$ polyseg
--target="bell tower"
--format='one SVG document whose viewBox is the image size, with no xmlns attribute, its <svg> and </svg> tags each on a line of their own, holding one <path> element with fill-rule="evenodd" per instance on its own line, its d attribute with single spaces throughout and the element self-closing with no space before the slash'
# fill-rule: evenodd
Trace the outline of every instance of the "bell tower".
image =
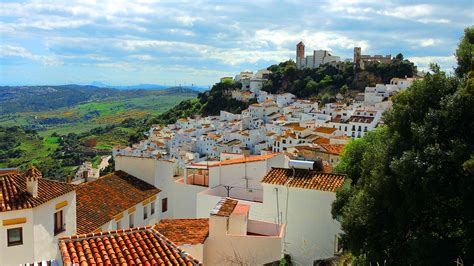
<svg viewBox="0 0 474 266">
<path fill-rule="evenodd" d="M 303 42 L 301 40 L 296 46 L 296 61 L 297 67 L 301 67 L 302 65 L 302 63 L 305 57 L 305 46 Z"/>
</svg>

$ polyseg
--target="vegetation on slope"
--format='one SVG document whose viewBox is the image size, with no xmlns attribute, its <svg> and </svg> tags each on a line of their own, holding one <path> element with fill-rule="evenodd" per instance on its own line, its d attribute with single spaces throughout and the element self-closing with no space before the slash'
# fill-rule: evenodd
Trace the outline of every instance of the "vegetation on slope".
<svg viewBox="0 0 474 266">
<path fill-rule="evenodd" d="M 372 86 L 378 83 L 389 83 L 390 79 L 397 77 L 413 77 L 416 73 L 416 66 L 411 62 L 403 58 L 403 55 L 399 54 L 394 58 L 390 64 L 378 64 L 368 65 L 365 70 L 354 70 L 353 63 L 342 63 L 337 68 L 328 64 L 326 64 L 314 69 L 308 68 L 298 69 L 293 61 L 289 61 L 283 62 L 277 65 L 273 65 L 268 68 L 272 72 L 269 77 L 269 81 L 264 86 L 264 90 L 271 93 L 289 92 L 300 98 L 319 97 L 320 101 L 324 95 L 335 95 L 342 88 L 346 89 L 362 90 L 367 86 Z"/>
<path fill-rule="evenodd" d="M 462 55 L 468 53 L 473 54 L 473 43 L 468 34 L 470 29 L 461 43 L 465 43 L 467 37 L 469 45 L 461 45 L 457 52 L 460 69 L 457 77 L 448 76 L 433 65 L 432 73 L 425 76 L 424 80 L 414 83 L 410 89 L 396 95 L 393 99 L 393 108 L 385 114 L 385 126 L 368 134 L 364 138 L 352 141 L 345 150 L 336 171 L 347 173 L 352 182 L 351 186 L 346 186 L 337 192 L 337 198 L 333 205 L 333 216 L 341 221 L 344 233 L 343 242 L 346 249 L 354 255 L 357 264 L 382 263 L 397 265 L 448 265 L 461 258 L 467 266 L 474 263 L 474 196 L 474 71 L 472 61 L 466 60 Z"/>
<path fill-rule="evenodd" d="M 0 115 L 17 113 L 32 112 L 41 112 L 53 110 L 66 107 L 71 107 L 81 103 L 92 101 L 119 100 L 120 99 L 125 100 L 129 99 L 163 95 L 190 94 L 195 95 L 195 91 L 188 89 L 176 87 L 163 90 L 122 90 L 106 88 L 102 88 L 91 86 L 69 85 L 64 85 L 60 86 L 0 86 L 0 101 L 2 104 L 0 107 Z"/>
</svg>

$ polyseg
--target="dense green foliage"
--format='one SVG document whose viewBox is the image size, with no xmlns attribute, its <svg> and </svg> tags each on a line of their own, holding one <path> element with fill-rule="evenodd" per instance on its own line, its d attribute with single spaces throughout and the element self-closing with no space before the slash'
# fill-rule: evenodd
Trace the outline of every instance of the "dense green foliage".
<svg viewBox="0 0 474 266">
<path fill-rule="evenodd" d="M 468 266 L 474 262 L 474 162 L 474 72 L 469 73 L 469 78 L 461 79 L 447 76 L 436 67 L 432 67 L 433 74 L 427 74 L 423 81 L 416 82 L 407 90 L 396 95 L 393 100 L 393 108 L 385 113 L 385 126 L 367 135 L 362 139 L 351 142 L 344 152 L 336 171 L 347 173 L 352 182 L 352 186 L 345 186 L 337 192 L 337 199 L 333 205 L 333 216 L 340 219 L 344 233 L 343 238 L 345 246 L 357 259 L 360 264 L 365 264 L 378 262 L 399 265 L 450 265 L 460 256 Z"/>
<path fill-rule="evenodd" d="M 95 161 L 99 155 L 106 155 L 111 153 L 110 151 L 114 145 L 125 145 L 129 144 L 130 136 L 137 132 L 136 130 L 143 125 L 144 120 L 134 119 L 128 119 L 120 123 L 92 129 L 81 133 L 71 133 L 63 135 L 54 133 L 49 137 L 41 137 L 36 130 L 26 130 L 20 127 L 0 127 L 0 167 L 18 167 L 23 170 L 33 165 L 43 172 L 43 176 L 54 179 L 63 180 L 68 176 L 74 175 L 77 167 L 85 161 Z M 86 147 L 85 142 L 90 139 L 97 139 L 97 147 Z"/>
<path fill-rule="evenodd" d="M 465 29 L 465 34 L 463 38 L 459 44 L 458 48 L 456 51 L 456 56 L 458 65 L 456 69 L 456 73 L 460 78 L 466 73 L 473 70 L 474 66 L 474 25 Z"/>
<path fill-rule="evenodd" d="M 239 113 L 244 109 L 248 108 L 249 103 L 242 102 L 232 98 L 231 95 L 232 90 L 241 89 L 242 84 L 238 82 L 219 82 L 212 87 L 210 91 L 207 91 L 198 95 L 199 101 L 202 106 L 202 110 L 201 114 L 205 116 L 212 115 L 219 115 L 220 111 L 227 111 L 233 113 Z"/>
<path fill-rule="evenodd" d="M 403 58 L 403 55 L 399 54 L 394 58 L 390 64 L 369 64 L 365 70 L 354 70 L 353 63 L 341 63 L 336 67 L 326 64 L 314 69 L 306 68 L 298 69 L 293 61 L 287 61 L 277 65 L 273 65 L 268 68 L 272 72 L 269 77 L 269 81 L 264 86 L 264 90 L 272 93 L 287 92 L 291 93 L 301 98 L 318 97 L 320 101 L 325 94 L 334 95 L 344 86 L 346 93 L 348 89 L 361 90 L 369 85 L 374 85 L 377 83 L 389 83 L 390 79 L 396 77 L 413 77 L 416 73 L 416 68 L 413 63 Z"/>
<path fill-rule="evenodd" d="M 183 118 L 190 117 L 194 115 L 201 115 L 205 116 L 214 115 L 219 115 L 221 110 L 235 113 L 239 113 L 248 107 L 249 103 L 242 102 L 232 98 L 231 95 L 232 90 L 241 89 L 241 84 L 237 82 L 229 81 L 216 83 L 209 91 L 198 94 L 198 99 L 195 99 L 183 101 L 169 110 L 151 119 L 147 124 L 147 126 L 154 124 L 170 124 L 175 123 L 178 119 Z"/>
</svg>

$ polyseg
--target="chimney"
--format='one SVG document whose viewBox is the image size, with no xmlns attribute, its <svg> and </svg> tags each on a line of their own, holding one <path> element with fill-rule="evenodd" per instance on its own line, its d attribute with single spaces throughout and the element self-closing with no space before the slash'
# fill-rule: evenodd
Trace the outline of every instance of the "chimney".
<svg viewBox="0 0 474 266">
<path fill-rule="evenodd" d="M 27 192 L 31 194 L 34 198 L 38 197 L 38 179 L 42 177 L 42 175 L 40 171 L 34 167 L 31 168 L 25 172 L 24 177 L 26 178 L 26 182 Z"/>
</svg>

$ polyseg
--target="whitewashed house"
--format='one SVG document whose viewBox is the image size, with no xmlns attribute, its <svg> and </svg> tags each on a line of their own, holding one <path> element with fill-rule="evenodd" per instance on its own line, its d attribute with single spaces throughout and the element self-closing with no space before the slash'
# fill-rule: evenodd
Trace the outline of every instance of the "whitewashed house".
<svg viewBox="0 0 474 266">
<path fill-rule="evenodd" d="M 76 198 L 75 185 L 44 179 L 41 174 L 35 167 L 22 174 L 15 172 L 2 173 L 0 177 L 0 265 L 16 265 L 38 261 L 47 261 L 57 258 L 59 254 L 57 247 L 59 238 L 66 235 L 76 234 Z"/>
</svg>

